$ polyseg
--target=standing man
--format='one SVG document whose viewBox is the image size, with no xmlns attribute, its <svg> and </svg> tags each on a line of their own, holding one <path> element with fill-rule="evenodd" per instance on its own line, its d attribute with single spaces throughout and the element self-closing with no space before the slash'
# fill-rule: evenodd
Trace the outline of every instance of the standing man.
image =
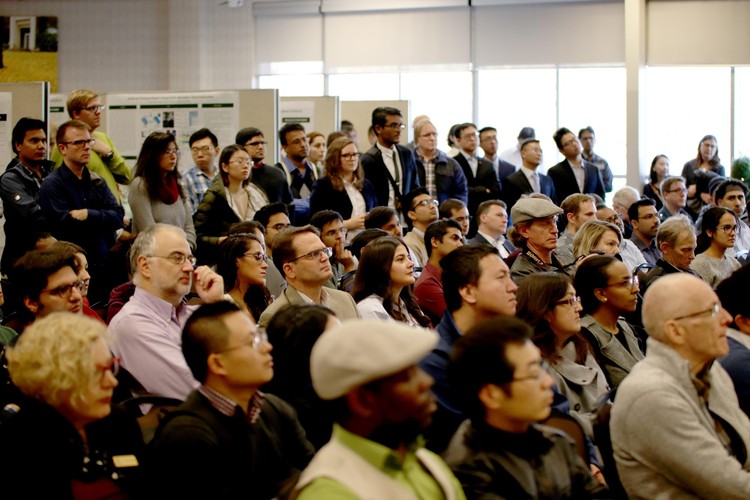
<svg viewBox="0 0 750 500">
<path fill-rule="evenodd" d="M 535 130 L 531 127 L 523 127 L 520 131 L 517 138 L 517 144 L 514 146 L 504 151 L 500 155 L 501 159 L 515 166 L 517 170 L 522 164 L 521 147 L 526 139 L 535 139 Z M 545 170 L 540 166 L 540 171 L 542 172 Z"/>
<path fill-rule="evenodd" d="M 438 220 L 438 202 L 429 195 L 426 188 L 420 187 L 407 194 L 404 198 L 404 202 L 408 209 L 407 215 L 412 225 L 412 229 L 404 236 L 403 240 L 415 254 L 419 261 L 414 263 L 418 268 L 426 265 L 428 258 L 428 254 L 424 238 L 426 228 L 432 223 Z"/>
<path fill-rule="evenodd" d="M 426 187 L 430 195 L 440 203 L 450 198 L 455 198 L 467 203 L 468 199 L 468 191 L 466 177 L 456 161 L 437 149 L 437 132 L 435 126 L 427 118 L 415 123 L 415 143 L 416 163 L 420 182 L 420 186 Z"/>
<path fill-rule="evenodd" d="M 87 167 L 91 157 L 92 148 L 98 140 L 91 137 L 89 125 L 79 120 L 71 120 L 60 125 L 57 134 L 57 147 L 63 159 L 62 166 L 50 174 L 42 184 L 39 198 L 43 213 L 52 226 L 52 232 L 57 239 L 76 243 L 86 251 L 92 282 L 89 297 L 92 303 L 107 298 L 109 292 L 98 288 L 106 282 L 104 266 L 108 251 L 115 243 L 117 230 L 123 226 L 124 211 L 104 182 L 98 175 L 89 171 Z"/>
<path fill-rule="evenodd" d="M 184 176 L 186 190 L 188 195 L 188 199 L 192 212 L 195 213 L 206 191 L 218 172 L 216 161 L 220 151 L 217 137 L 207 128 L 202 128 L 191 135 L 189 139 L 189 144 L 194 162 L 196 165 L 186 172 Z"/>
<path fill-rule="evenodd" d="M 40 120 L 29 118 L 21 118 L 16 124 L 12 133 L 12 146 L 16 157 L 11 160 L 0 178 L 0 197 L 3 203 L 5 219 L 4 227 L 5 237 L 5 245 L 0 263 L 0 270 L 7 275 L 12 268 L 13 264 L 23 253 L 28 246 L 25 241 L 25 237 L 51 230 L 39 204 L 39 195 L 42 182 L 52 170 L 52 163 L 47 160 L 47 149 L 46 124 Z"/>
<path fill-rule="evenodd" d="M 508 224 L 508 220 L 507 207 L 503 201 L 497 200 L 490 200 L 480 204 L 476 216 L 478 227 L 477 234 L 471 239 L 466 242 L 469 244 L 489 244 L 498 249 L 501 258 L 505 259 L 509 257 L 516 249 L 510 241 L 505 238 Z"/>
<path fill-rule="evenodd" d="M 468 208 L 470 213 L 475 214 L 480 203 L 492 199 L 499 199 L 501 190 L 496 171 L 490 161 L 477 157 L 478 139 L 477 127 L 471 123 L 464 123 L 455 128 L 454 135 L 460 149 L 459 153 L 454 157 L 463 170 L 468 182 L 469 192 Z"/>
<path fill-rule="evenodd" d="M 67 110 L 71 119 L 81 121 L 87 124 L 94 140 L 93 145 L 90 149 L 89 156 L 87 163 L 88 170 L 103 179 L 118 204 L 123 203 L 120 194 L 117 184 L 129 184 L 132 177 L 131 170 L 108 136 L 102 132 L 95 130 L 101 126 L 102 113 L 105 108 L 99 96 L 91 90 L 80 89 L 70 93 L 67 100 Z M 64 158 L 59 148 L 52 153 L 52 160 L 55 164 L 55 168 L 59 168 L 63 164 Z"/>
<path fill-rule="evenodd" d="M 655 244 L 655 240 L 660 223 L 654 200 L 648 198 L 644 198 L 633 203 L 628 210 L 629 217 L 633 228 L 633 234 L 631 239 L 636 245 L 642 253 L 647 263 L 655 265 L 658 259 L 662 256 L 660 251 Z"/>
<path fill-rule="evenodd" d="M 402 196 L 420 185 L 416 164 L 412 151 L 408 148 L 399 144 L 401 133 L 405 128 L 400 110 L 390 107 L 379 107 L 372 111 L 372 126 L 377 138 L 376 144 L 361 156 L 361 161 L 366 177 L 373 185 L 378 201 L 378 205 L 390 207 L 402 211 L 401 200 Z"/>
<path fill-rule="evenodd" d="M 672 176 L 663 179 L 660 187 L 664 204 L 658 213 L 659 217 L 662 222 L 674 215 L 684 215 L 691 217 L 689 212 L 685 209 L 687 202 L 687 190 L 684 178 L 680 176 Z"/>
<path fill-rule="evenodd" d="M 263 190 L 267 196 L 270 203 L 279 202 L 289 205 L 292 201 L 292 194 L 286 177 L 281 169 L 264 164 L 267 143 L 261 130 L 253 127 L 242 128 L 236 135 L 235 143 L 244 147 L 253 162 L 252 168 L 251 181 Z"/>
<path fill-rule="evenodd" d="M 279 137 L 282 149 L 285 153 L 280 162 L 275 165 L 285 174 L 287 182 L 291 189 L 295 210 L 294 219 L 296 225 L 305 225 L 310 218 L 309 207 L 309 199 L 313 185 L 318 176 L 315 166 L 307 160 L 309 146 L 304 127 L 298 123 L 288 123 L 283 126 L 279 132 Z"/>
<path fill-rule="evenodd" d="M 518 170 L 504 179 L 502 183 L 503 197 L 508 206 L 512 208 L 522 196 L 536 193 L 540 193 L 549 197 L 553 203 L 557 203 L 557 196 L 553 182 L 548 176 L 539 172 L 539 167 L 542 162 L 543 153 L 539 141 L 534 138 L 528 138 L 523 141 L 520 147 L 522 163 Z"/>
<path fill-rule="evenodd" d="M 492 127 L 485 127 L 479 130 L 479 136 L 480 146 L 484 152 L 484 158 L 492 163 L 499 180 L 501 182 L 508 176 L 516 171 L 515 165 L 502 160 L 498 154 L 498 145 L 497 130 Z"/>
<path fill-rule="evenodd" d="M 583 159 L 595 165 L 599 169 L 604 185 L 605 192 L 611 192 L 613 188 L 613 175 L 607 161 L 592 151 L 595 144 L 595 133 L 592 127 L 588 126 L 579 131 L 578 137 L 583 147 L 582 155 Z"/>
<path fill-rule="evenodd" d="M 590 195 L 574 194 L 567 197 L 562 203 L 560 207 L 563 211 L 566 221 L 566 225 L 562 235 L 558 235 L 558 240 L 557 255 L 563 263 L 569 263 L 573 261 L 573 241 L 577 232 L 584 223 L 588 221 L 596 218 L 596 211 L 594 199 Z"/>
<path fill-rule="evenodd" d="M 576 135 L 568 129 L 563 127 L 557 130 L 553 137 L 560 152 L 566 159 L 550 168 L 548 174 L 553 181 L 558 199 L 562 200 L 571 194 L 579 193 L 586 194 L 596 194 L 604 199 L 605 194 L 603 182 L 598 168 L 583 159 L 581 143 Z"/>
</svg>

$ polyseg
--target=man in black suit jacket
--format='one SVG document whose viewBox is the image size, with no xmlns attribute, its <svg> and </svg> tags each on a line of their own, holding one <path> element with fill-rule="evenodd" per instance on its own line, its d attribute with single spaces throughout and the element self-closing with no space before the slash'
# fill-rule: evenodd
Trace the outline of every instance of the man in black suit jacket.
<svg viewBox="0 0 750 500">
<path fill-rule="evenodd" d="M 365 174 L 365 178 L 369 179 L 375 189 L 378 205 L 400 209 L 400 200 L 402 196 L 420 185 L 414 156 L 411 150 L 399 144 L 401 132 L 405 127 L 400 110 L 389 107 L 379 107 L 372 112 L 372 126 L 377 138 L 375 145 L 362 155 L 361 161 Z"/>
<path fill-rule="evenodd" d="M 477 233 L 474 237 L 467 241 L 467 244 L 490 244 L 499 250 L 500 256 L 504 259 L 508 258 L 517 248 L 505 237 L 509 220 L 507 211 L 507 207 L 503 201 L 499 200 L 490 200 L 480 204 L 476 216 L 478 227 Z"/>
<path fill-rule="evenodd" d="M 554 184 L 548 176 L 537 172 L 542 160 L 542 150 L 538 139 L 532 138 L 528 138 L 523 141 L 520 150 L 523 164 L 519 170 L 502 180 L 503 198 L 508 207 L 512 209 L 513 205 L 524 195 L 528 195 L 537 192 L 549 196 L 553 203 L 557 204 L 557 197 Z M 539 186 L 538 192 L 530 180 L 535 174 L 538 176 Z"/>
<path fill-rule="evenodd" d="M 567 128 L 559 128 L 553 137 L 559 150 L 566 159 L 549 169 L 548 174 L 554 183 L 558 199 L 563 200 L 569 195 L 578 193 L 589 194 L 596 194 L 603 199 L 605 195 L 604 186 L 599 169 L 593 164 L 582 159 L 582 146 L 577 136 Z M 576 176 L 582 174 L 584 178 L 582 190 Z"/>
<path fill-rule="evenodd" d="M 454 137 L 461 151 L 454 157 L 464 171 L 469 188 L 468 208 L 470 213 L 476 213 L 480 203 L 487 200 L 500 198 L 501 190 L 498 178 L 492 163 L 476 156 L 478 145 L 478 137 L 476 125 L 469 123 L 464 123 L 454 129 Z"/>
<path fill-rule="evenodd" d="M 485 154 L 484 158 L 492 163 L 501 184 L 504 179 L 516 171 L 516 167 L 512 164 L 501 159 L 498 154 L 498 147 L 497 130 L 493 127 L 484 127 L 479 132 L 480 145 Z"/>
</svg>

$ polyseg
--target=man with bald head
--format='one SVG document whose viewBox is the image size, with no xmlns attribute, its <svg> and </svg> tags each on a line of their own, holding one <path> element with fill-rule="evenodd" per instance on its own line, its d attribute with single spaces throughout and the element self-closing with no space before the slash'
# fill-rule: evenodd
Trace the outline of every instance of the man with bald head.
<svg viewBox="0 0 750 500">
<path fill-rule="evenodd" d="M 630 186 L 624 186 L 614 193 L 612 200 L 612 207 L 619 215 L 624 224 L 623 235 L 624 238 L 628 239 L 632 236 L 633 228 L 628 214 L 628 210 L 632 204 L 641 198 L 641 194 L 634 188 Z"/>
<path fill-rule="evenodd" d="M 636 365 L 619 387 L 612 414 L 610 429 L 615 458 L 622 483 L 631 498 L 667 498 L 688 497 L 738 499 L 750 497 L 750 422 L 739 406 L 731 380 L 724 369 L 713 361 L 728 354 L 726 330 L 732 319 L 708 284 L 688 273 L 676 273 L 660 278 L 650 287 L 644 297 L 643 322 L 650 335 L 645 359 Z"/>
</svg>

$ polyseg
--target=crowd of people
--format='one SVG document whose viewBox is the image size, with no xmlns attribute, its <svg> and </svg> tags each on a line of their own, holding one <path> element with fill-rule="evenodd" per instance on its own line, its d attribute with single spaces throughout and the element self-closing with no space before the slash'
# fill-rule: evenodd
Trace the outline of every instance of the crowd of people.
<svg viewBox="0 0 750 500">
<path fill-rule="evenodd" d="M 497 129 L 457 123 L 448 134 L 449 153 L 438 150 L 438 130 L 427 115 L 413 119 L 414 143 L 402 144 L 403 118 L 398 108 L 373 109 L 371 148 L 361 153 L 356 130 L 347 122 L 329 136 L 290 122 L 278 131 L 283 157 L 275 165 L 265 164 L 267 145 L 263 131 L 250 126 L 237 131 L 234 144 L 222 145 L 208 128 L 195 131 L 188 140 L 193 166 L 181 169 L 179 141 L 170 133 L 154 132 L 146 138 L 132 170 L 99 127 L 104 109 L 94 91 L 78 90 L 68 96 L 69 120 L 57 127 L 55 151 L 47 151 L 46 123 L 22 117 L 12 130 L 14 158 L 0 177 L 6 240 L 0 265 L 5 293 L 0 372 L 0 475 L 8 498 L 146 498 L 171 496 L 217 498 L 563 498 L 750 497 L 750 308 L 744 294 L 750 271 L 745 264 L 750 246 L 745 181 L 725 177 L 714 136 L 705 136 L 679 176 L 670 174 L 668 157 L 656 155 L 643 188 L 626 186 L 614 192 L 610 164 L 595 152 L 595 129 L 558 129 L 553 136 L 563 161 L 546 169 L 535 129 L 524 126 L 510 151 L 498 151 Z"/>
</svg>

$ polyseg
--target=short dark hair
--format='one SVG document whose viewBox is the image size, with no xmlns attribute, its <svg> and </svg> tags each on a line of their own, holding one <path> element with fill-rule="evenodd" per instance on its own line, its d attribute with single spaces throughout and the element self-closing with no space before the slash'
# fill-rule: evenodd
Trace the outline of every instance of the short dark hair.
<svg viewBox="0 0 750 500">
<path fill-rule="evenodd" d="M 460 308 L 462 304 L 462 298 L 458 289 L 468 285 L 476 285 L 481 275 L 480 262 L 483 258 L 489 255 L 499 255 L 498 249 L 488 244 L 471 244 L 460 247 L 441 259 L 440 263 L 445 300 L 448 310 L 452 312 Z"/>
<path fill-rule="evenodd" d="M 218 140 L 215 134 L 210 131 L 209 129 L 204 127 L 191 134 L 188 145 L 192 147 L 193 143 L 206 138 L 209 138 L 215 148 L 219 146 Z"/>
<path fill-rule="evenodd" d="M 507 211 L 507 207 L 506 203 L 501 200 L 495 199 L 490 199 L 492 200 L 487 200 L 479 204 L 477 211 L 475 215 L 478 221 L 480 216 L 486 213 L 493 206 L 499 206 Z"/>
<path fill-rule="evenodd" d="M 465 122 L 457 126 L 453 130 L 454 137 L 457 139 L 460 139 L 462 132 L 467 128 L 472 127 L 476 129 L 477 128 L 475 124 L 469 122 Z"/>
<path fill-rule="evenodd" d="M 288 218 L 289 212 L 286 205 L 281 202 L 274 202 L 260 208 L 254 215 L 254 220 L 262 224 L 264 228 L 268 225 L 270 218 L 274 215 L 280 213 L 284 213 Z"/>
<path fill-rule="evenodd" d="M 79 265 L 74 255 L 67 252 L 44 250 L 32 250 L 23 255 L 15 263 L 10 274 L 12 286 L 18 291 L 18 297 L 22 299 L 27 297 L 34 301 L 38 300 L 41 292 L 48 285 L 48 277 L 66 266 L 71 268 L 77 275 L 79 271 Z"/>
<path fill-rule="evenodd" d="M 310 224 L 315 227 L 322 232 L 325 225 L 333 221 L 338 220 L 343 222 L 343 217 L 338 212 L 331 210 L 321 210 L 313 215 L 310 220 Z"/>
<path fill-rule="evenodd" d="M 234 234 L 247 233 L 253 234 L 256 230 L 260 232 L 265 236 L 266 232 L 265 226 L 256 220 L 252 220 L 248 221 L 244 221 L 238 222 L 232 224 L 229 228 L 227 232 L 227 237 Z"/>
<path fill-rule="evenodd" d="M 286 135 L 293 131 L 301 131 L 305 134 L 305 130 L 303 125 L 299 123 L 294 122 L 292 123 L 285 123 L 279 131 L 279 139 L 282 146 L 288 146 Z"/>
<path fill-rule="evenodd" d="M 596 135 L 593 128 L 590 125 L 579 130 L 578 136 L 579 140 L 582 136 L 584 132 L 588 132 L 592 134 L 592 136 L 595 136 Z"/>
<path fill-rule="evenodd" d="M 229 332 L 224 319 L 228 315 L 240 311 L 237 305 L 229 301 L 218 301 L 213 303 L 202 305 L 189 317 L 182 331 L 182 352 L 187 364 L 196 380 L 202 383 L 206 381 L 208 370 L 207 360 L 210 355 L 225 348 L 228 342 Z"/>
<path fill-rule="evenodd" d="M 340 130 L 345 133 L 348 134 L 353 131 L 355 131 L 355 128 L 352 122 L 348 120 L 341 120 L 340 125 Z"/>
<path fill-rule="evenodd" d="M 453 210 L 458 210 L 463 208 L 467 208 L 465 203 L 458 199 L 454 198 L 450 198 L 443 201 L 439 206 L 439 216 L 442 218 L 451 218 Z"/>
<path fill-rule="evenodd" d="M 41 130 L 45 131 L 46 136 L 46 124 L 42 120 L 26 117 L 23 118 L 19 119 L 12 131 L 12 140 L 11 144 L 13 152 L 17 155 L 18 151 L 15 145 L 23 143 L 27 132 L 32 131 Z"/>
<path fill-rule="evenodd" d="M 370 229 L 374 228 L 379 229 L 391 221 L 394 216 L 398 217 L 398 214 L 396 210 L 390 207 L 384 206 L 378 206 L 369 211 L 365 219 L 365 228 Z"/>
<path fill-rule="evenodd" d="M 365 229 L 360 232 L 353 238 L 350 246 L 350 250 L 357 259 L 360 259 L 362 249 L 373 240 L 390 235 L 388 232 L 378 228 L 368 228 L 370 229 Z"/>
<path fill-rule="evenodd" d="M 273 240 L 273 260 L 274 264 L 285 279 L 286 277 L 283 267 L 285 263 L 289 262 L 295 258 L 294 241 L 297 236 L 304 233 L 312 233 L 320 238 L 320 233 L 316 227 L 309 225 L 298 227 L 291 227 L 280 232 Z"/>
<path fill-rule="evenodd" d="M 507 385 L 513 380 L 516 367 L 507 359 L 507 349 L 509 345 L 522 345 L 531 339 L 531 328 L 524 322 L 514 317 L 499 317 L 478 324 L 458 338 L 453 347 L 447 371 L 450 386 L 460 408 L 475 423 L 485 422 L 485 408 L 479 397 L 479 393 L 483 387 L 489 384 L 497 385 L 509 395 L 510 391 Z"/>
<path fill-rule="evenodd" d="M 413 189 L 402 197 L 402 209 L 405 213 L 414 209 L 413 205 L 416 197 L 424 195 L 430 196 L 429 192 L 426 187 L 418 187 Z"/>
<path fill-rule="evenodd" d="M 223 148 L 219 157 L 219 174 L 222 181 L 225 186 L 229 186 L 229 173 L 220 167 L 223 165 L 228 165 L 232 157 L 235 153 L 240 151 L 246 154 L 248 154 L 243 146 L 236 144 L 232 144 Z M 245 188 L 251 181 L 251 177 L 249 176 L 242 183 L 242 187 Z"/>
<path fill-rule="evenodd" d="M 657 206 L 654 200 L 650 198 L 643 198 L 633 203 L 628 209 L 628 216 L 631 221 L 635 220 L 639 220 L 639 211 L 640 207 L 653 206 Z"/>
<path fill-rule="evenodd" d="M 561 127 L 563 128 L 560 128 L 554 133 L 553 138 L 559 151 L 563 148 L 562 138 L 567 134 L 573 132 L 565 127 Z"/>
<path fill-rule="evenodd" d="M 718 203 L 718 200 L 722 199 L 726 196 L 727 192 L 740 189 L 746 197 L 748 189 L 745 183 L 737 179 L 732 178 L 728 178 L 720 182 L 713 195 L 715 199 Z"/>
<path fill-rule="evenodd" d="M 378 107 L 373 110 L 372 115 L 371 121 L 373 129 L 377 126 L 385 127 L 387 120 L 387 116 L 398 116 L 402 117 L 402 113 L 399 109 L 391 107 Z"/>
<path fill-rule="evenodd" d="M 458 230 L 460 236 L 462 229 L 461 225 L 453 219 L 447 218 L 432 222 L 426 229 L 424 235 L 424 241 L 428 258 L 431 256 L 432 250 L 432 238 L 435 238 L 442 242 L 444 237 L 448 232 L 449 228 L 453 228 Z"/>
<path fill-rule="evenodd" d="M 255 137 L 260 136 L 264 137 L 263 133 L 260 129 L 253 127 L 247 127 L 238 131 L 235 138 L 235 142 L 236 144 L 244 146 L 247 141 Z"/>
<path fill-rule="evenodd" d="M 620 261 L 616 257 L 609 255 L 593 255 L 583 260 L 577 268 L 574 278 L 574 287 L 581 299 L 581 304 L 583 309 L 582 315 L 590 314 L 598 310 L 601 305 L 595 294 L 596 289 L 607 288 L 608 278 L 607 269 L 612 265 Z"/>
<path fill-rule="evenodd" d="M 480 138 L 483 133 L 492 131 L 493 132 L 497 132 L 497 129 L 493 127 L 489 126 L 488 126 L 481 128 L 478 132 L 480 136 Z"/>
<path fill-rule="evenodd" d="M 733 328 L 737 326 L 734 321 L 735 316 L 739 315 L 746 318 L 750 318 L 750 302 L 746 297 L 747 284 L 750 279 L 750 266 L 744 266 L 733 272 L 728 278 L 720 282 L 716 289 L 717 294 L 723 307 L 729 312 L 732 317 Z"/>
</svg>

